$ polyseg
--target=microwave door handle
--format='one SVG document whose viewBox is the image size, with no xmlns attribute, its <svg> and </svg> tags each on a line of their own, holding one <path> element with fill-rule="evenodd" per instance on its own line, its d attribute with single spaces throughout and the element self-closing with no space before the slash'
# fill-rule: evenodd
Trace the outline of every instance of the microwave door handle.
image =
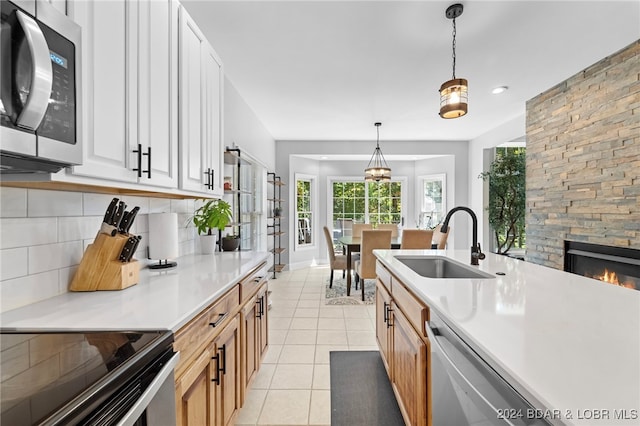
<svg viewBox="0 0 640 426">
<path fill-rule="evenodd" d="M 33 65 L 33 73 L 31 77 L 31 89 L 22 111 L 18 117 L 16 123 L 19 127 L 36 130 L 40 124 L 47 110 L 51 93 L 53 76 L 49 50 L 46 40 L 42 31 L 34 19 L 20 11 L 17 11 L 17 18 L 24 31 L 27 42 L 32 59 Z"/>
<path fill-rule="evenodd" d="M 473 384 L 459 369 L 445 351 L 438 341 L 439 338 L 433 332 L 431 324 L 427 320 L 426 327 L 427 335 L 433 349 L 441 356 L 441 360 L 447 364 L 445 367 L 453 377 L 460 385 L 464 386 L 472 399 L 477 403 L 481 403 L 495 415 L 494 419 L 498 419 L 498 410 Z M 502 420 L 506 425 L 515 426 L 523 423 L 515 423 L 504 417 Z M 441 338 L 446 339 L 443 335 Z"/>
</svg>

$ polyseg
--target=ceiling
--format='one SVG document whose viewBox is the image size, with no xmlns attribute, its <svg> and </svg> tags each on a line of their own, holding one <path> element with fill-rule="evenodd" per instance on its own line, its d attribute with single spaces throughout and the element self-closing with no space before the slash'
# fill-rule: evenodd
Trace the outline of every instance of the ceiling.
<svg viewBox="0 0 640 426">
<path fill-rule="evenodd" d="M 444 16 L 445 9 L 455 1 L 211 1 L 181 0 L 224 62 L 226 76 L 276 140 L 376 140 L 375 121 L 381 121 L 380 140 L 470 140 L 525 112 L 525 101 L 640 38 L 640 2 L 636 0 L 618 1 L 462 1 L 464 12 L 457 20 L 456 77 L 469 80 L 469 114 L 458 119 L 444 120 L 438 116 L 440 84 L 452 77 L 452 21 Z M 490 94 L 495 86 L 508 86 L 509 90 L 499 95 Z"/>
</svg>

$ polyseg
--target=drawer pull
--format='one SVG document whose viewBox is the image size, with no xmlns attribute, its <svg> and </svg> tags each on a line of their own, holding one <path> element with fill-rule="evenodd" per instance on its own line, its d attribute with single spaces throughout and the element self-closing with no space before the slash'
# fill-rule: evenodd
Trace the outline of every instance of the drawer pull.
<svg viewBox="0 0 640 426">
<path fill-rule="evenodd" d="M 226 313 L 221 313 L 218 318 L 215 322 L 211 322 L 210 325 L 211 326 L 214 328 L 218 326 L 228 315 L 228 312 L 224 312 Z"/>
<path fill-rule="evenodd" d="M 383 319 L 386 324 L 388 321 L 388 306 L 387 302 L 383 302 L 384 310 L 384 312 Z"/>
<path fill-rule="evenodd" d="M 387 305 L 385 309 L 386 309 L 385 314 L 386 312 L 387 328 L 388 328 L 392 327 L 390 315 L 390 312 L 393 312 L 393 309 L 390 308 L 390 305 L 391 304 Z"/>
<path fill-rule="evenodd" d="M 218 356 L 222 356 L 222 360 L 221 365 L 222 363 L 222 368 L 218 368 L 219 373 L 220 372 L 222 372 L 223 375 L 226 375 L 226 344 L 223 344 L 221 348 L 219 348 L 219 350 L 221 353 L 222 354 Z"/>
<path fill-rule="evenodd" d="M 215 378 L 211 379 L 211 381 L 216 383 L 219 384 L 220 382 L 220 374 L 219 376 L 220 368 L 220 360 L 219 355 L 216 355 L 212 357 L 212 360 L 215 360 L 216 362 L 215 372 L 216 376 Z"/>
</svg>

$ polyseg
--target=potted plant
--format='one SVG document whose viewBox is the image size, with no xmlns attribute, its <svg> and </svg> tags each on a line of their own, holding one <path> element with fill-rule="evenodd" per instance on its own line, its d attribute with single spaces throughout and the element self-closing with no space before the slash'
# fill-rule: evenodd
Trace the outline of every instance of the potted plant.
<svg viewBox="0 0 640 426">
<path fill-rule="evenodd" d="M 213 232 L 213 228 L 222 231 L 231 220 L 232 216 L 232 212 L 230 204 L 223 200 L 215 199 L 207 201 L 199 208 L 195 211 L 192 220 L 200 235 L 201 251 L 204 254 L 209 254 L 215 252 L 216 236 Z"/>
<path fill-rule="evenodd" d="M 221 241 L 221 247 L 223 251 L 233 251 L 237 250 L 240 244 L 240 239 L 238 235 L 233 234 L 229 234 L 229 235 L 224 236 Z"/>
</svg>

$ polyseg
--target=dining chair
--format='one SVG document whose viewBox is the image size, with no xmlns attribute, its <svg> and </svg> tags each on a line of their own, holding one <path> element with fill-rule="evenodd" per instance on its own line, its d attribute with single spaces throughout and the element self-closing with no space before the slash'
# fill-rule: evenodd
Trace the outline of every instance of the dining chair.
<svg viewBox="0 0 640 426">
<path fill-rule="evenodd" d="M 400 249 L 431 249 L 432 245 L 433 230 L 411 229 L 404 229 L 402 235 L 401 245 Z"/>
<path fill-rule="evenodd" d="M 352 234 L 353 238 L 361 238 L 362 231 L 365 230 L 372 230 L 372 224 L 371 224 L 354 223 L 352 227 Z"/>
<path fill-rule="evenodd" d="M 339 219 L 340 227 L 341 232 L 342 236 L 351 236 L 352 234 L 353 223 L 353 219 Z"/>
<path fill-rule="evenodd" d="M 363 230 L 362 235 L 360 254 L 360 260 L 356 261 L 354 268 L 356 272 L 355 280 L 357 284 L 361 280 L 362 299 L 364 302 L 365 294 L 365 279 L 376 279 L 376 258 L 372 252 L 376 249 L 391 249 L 391 230 Z"/>
<path fill-rule="evenodd" d="M 392 230 L 392 235 L 391 233 L 392 238 L 398 237 L 398 225 L 396 224 L 378 224 L 377 227 L 378 230 Z"/>
<path fill-rule="evenodd" d="M 447 240 L 452 228 L 453 227 L 449 226 L 446 233 L 441 232 L 442 225 L 440 224 L 434 229 L 433 234 L 432 241 L 434 245 L 437 245 L 437 249 L 445 249 L 446 244 Z"/>
<path fill-rule="evenodd" d="M 331 288 L 332 286 L 334 270 L 343 270 L 343 279 L 348 268 L 346 255 L 336 255 L 334 250 L 333 241 L 329 230 L 325 225 L 323 228 L 326 239 L 329 257 L 329 263 L 331 271 L 330 274 L 330 283 L 329 287 Z"/>
</svg>

